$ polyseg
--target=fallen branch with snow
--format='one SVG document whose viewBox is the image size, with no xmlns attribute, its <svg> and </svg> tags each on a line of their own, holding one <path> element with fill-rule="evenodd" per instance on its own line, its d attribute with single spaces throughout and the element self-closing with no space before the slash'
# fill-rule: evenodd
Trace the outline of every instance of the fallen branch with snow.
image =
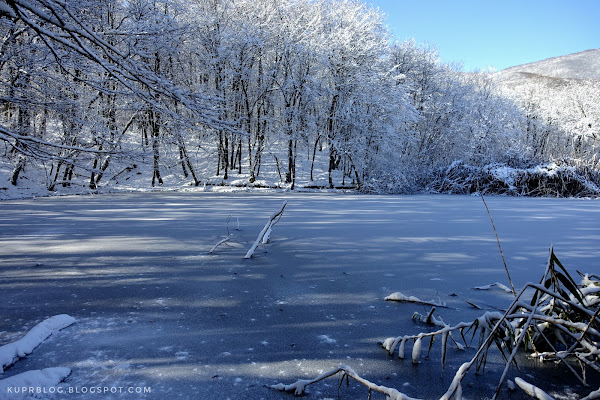
<svg viewBox="0 0 600 400">
<path fill-rule="evenodd" d="M 501 283 L 497 282 L 495 283 L 482 286 L 474 287 L 474 289 L 479 290 L 488 290 L 494 288 L 492 287 L 496 287 L 508 293 L 513 293 L 513 291 L 505 285 Z"/>
<path fill-rule="evenodd" d="M 448 308 L 447 304 L 440 301 L 441 302 L 436 302 L 433 300 L 428 301 L 424 301 L 414 296 L 406 296 L 400 292 L 395 292 L 388 296 L 383 299 L 387 301 L 406 302 L 420 304 L 437 307 L 441 307 Z"/>
<path fill-rule="evenodd" d="M 292 392 L 298 396 L 304 394 L 307 386 L 318 382 L 333 376 L 339 373 L 342 373 L 342 380 L 350 378 L 369 388 L 369 399 L 371 396 L 371 392 L 374 391 L 385 394 L 387 399 L 392 400 L 417 400 L 404 394 L 395 389 L 375 384 L 361 377 L 350 367 L 341 363 L 337 368 L 324 373 L 311 380 L 299 380 L 294 383 L 286 385 L 282 383 L 270 386 L 270 388 L 281 391 Z"/>
<path fill-rule="evenodd" d="M 77 321 L 74 318 L 65 314 L 61 314 L 49 318 L 43 321 L 31 329 L 25 336 L 18 340 L 0 347 L 0 375 L 8 367 L 15 363 L 18 359 L 24 357 L 29 354 L 45 340 L 53 334 L 71 325 Z"/>
<path fill-rule="evenodd" d="M 526 393 L 530 396 L 539 400 L 552 400 L 554 399 L 545 392 L 539 388 L 529 383 L 518 377 L 515 379 L 515 383 Z"/>
<path fill-rule="evenodd" d="M 273 226 L 280 220 L 287 204 L 285 201 L 279 211 L 272 215 L 267 223 L 259 234 L 256 240 L 252 246 L 245 255 L 244 259 L 248 259 L 252 257 L 256 249 L 261 243 L 265 244 L 269 242 Z"/>
<path fill-rule="evenodd" d="M 54 387 L 65 380 L 71 373 L 70 368 L 58 367 L 54 368 L 47 368 L 39 370 L 35 370 L 27 371 L 17 375 L 1 380 L 0 381 L 0 398 L 5 398 L 1 396 L 12 391 L 15 395 L 8 395 L 9 399 L 15 399 L 31 398 L 29 392 L 24 392 L 24 389 L 32 388 L 43 393 L 48 393 L 50 388 Z M 17 389 L 20 393 L 14 393 Z"/>
</svg>

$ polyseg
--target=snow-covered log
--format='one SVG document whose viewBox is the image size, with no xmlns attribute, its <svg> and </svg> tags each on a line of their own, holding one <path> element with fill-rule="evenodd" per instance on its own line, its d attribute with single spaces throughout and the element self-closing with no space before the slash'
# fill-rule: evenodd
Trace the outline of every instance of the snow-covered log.
<svg viewBox="0 0 600 400">
<path fill-rule="evenodd" d="M 515 383 L 524 391 L 530 396 L 537 399 L 542 400 L 555 400 L 545 392 L 539 388 L 529 383 L 518 377 L 515 379 Z"/>
<path fill-rule="evenodd" d="M 431 306 L 448 308 L 447 303 L 440 302 L 436 302 L 433 300 L 428 301 L 424 301 L 414 296 L 407 296 L 399 292 L 395 292 L 384 298 L 384 300 L 388 301 L 405 302 L 420 304 Z"/>
<path fill-rule="evenodd" d="M 350 367 L 341 363 L 340 366 L 334 369 L 324 373 L 311 380 L 299 380 L 294 383 L 287 385 L 280 383 L 269 387 L 281 391 L 292 392 L 296 395 L 303 395 L 307 386 L 333 376 L 339 373 L 343 373 L 343 377 L 351 378 L 365 386 L 371 391 L 376 391 L 385 394 L 388 400 L 417 400 L 395 389 L 375 384 L 361 377 Z"/>
<path fill-rule="evenodd" d="M 47 368 L 39 370 L 35 370 L 27 371 L 17 375 L 1 380 L 0 381 L 0 398 L 4 399 L 5 394 L 9 400 L 30 399 L 36 394 L 49 392 L 50 388 L 54 387 L 67 378 L 71 373 L 70 368 L 58 367 L 53 368 Z"/>
<path fill-rule="evenodd" d="M 49 318 L 43 321 L 34 327 L 24 336 L 18 340 L 0 347 L 0 373 L 4 372 L 5 368 L 15 363 L 20 358 L 24 357 L 29 354 L 45 340 L 53 334 L 71 325 L 77 321 L 74 318 L 65 314 L 61 314 Z"/>
<path fill-rule="evenodd" d="M 287 201 L 283 203 L 283 204 L 279 211 L 272 215 L 267 223 L 259 234 L 256 240 L 252 246 L 245 255 L 244 259 L 248 259 L 252 257 L 256 249 L 261 243 L 266 244 L 270 239 L 270 235 L 272 231 L 273 226 L 280 220 L 287 204 Z"/>
</svg>

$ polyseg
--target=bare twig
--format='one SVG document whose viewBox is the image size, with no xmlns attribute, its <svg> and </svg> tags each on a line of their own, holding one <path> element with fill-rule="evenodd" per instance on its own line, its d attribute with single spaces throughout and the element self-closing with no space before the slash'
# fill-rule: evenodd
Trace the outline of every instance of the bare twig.
<svg viewBox="0 0 600 400">
<path fill-rule="evenodd" d="M 334 369 L 324 373 L 317 377 L 311 380 L 299 380 L 292 384 L 286 385 L 282 383 L 270 386 L 270 388 L 282 391 L 292 392 L 296 395 L 303 395 L 307 386 L 333 376 L 339 373 L 343 373 L 342 380 L 345 378 L 350 378 L 369 388 L 369 393 L 372 391 L 376 391 L 385 394 L 387 399 L 392 400 L 417 400 L 404 394 L 395 389 L 375 384 L 359 376 L 351 367 L 341 364 L 340 366 Z"/>
</svg>

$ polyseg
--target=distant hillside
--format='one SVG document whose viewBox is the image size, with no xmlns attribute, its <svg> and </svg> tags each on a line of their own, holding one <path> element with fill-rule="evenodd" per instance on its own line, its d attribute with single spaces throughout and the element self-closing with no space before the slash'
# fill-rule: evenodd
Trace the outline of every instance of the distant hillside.
<svg viewBox="0 0 600 400">
<path fill-rule="evenodd" d="M 508 97 L 514 99 L 520 106 L 526 119 L 527 134 L 534 152 L 543 153 L 546 160 L 570 158 L 583 165 L 589 165 L 596 169 L 600 169 L 600 165 L 597 160 L 597 154 L 600 143 L 600 48 L 585 51 L 513 67 L 497 72 L 495 76 L 502 92 Z"/>
<path fill-rule="evenodd" d="M 564 79 L 569 80 L 573 79 L 582 80 L 600 80 L 600 49 L 593 49 L 585 51 L 557 57 L 555 57 L 540 61 L 507 68 L 497 73 L 501 80 L 507 80 L 524 79 L 540 77 Z"/>
</svg>

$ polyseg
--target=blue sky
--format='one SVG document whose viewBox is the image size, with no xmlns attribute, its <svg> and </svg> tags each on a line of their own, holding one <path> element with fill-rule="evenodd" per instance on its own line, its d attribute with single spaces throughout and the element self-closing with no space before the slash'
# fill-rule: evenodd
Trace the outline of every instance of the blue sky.
<svg viewBox="0 0 600 400">
<path fill-rule="evenodd" d="M 517 65 L 594 48 L 600 48 L 600 0 L 414 0 L 365 0 L 388 15 L 387 24 L 398 41 L 414 38 L 418 43 L 427 43 L 436 47 L 443 62 L 461 62 L 465 71 L 493 67 L 498 70 Z"/>
</svg>

